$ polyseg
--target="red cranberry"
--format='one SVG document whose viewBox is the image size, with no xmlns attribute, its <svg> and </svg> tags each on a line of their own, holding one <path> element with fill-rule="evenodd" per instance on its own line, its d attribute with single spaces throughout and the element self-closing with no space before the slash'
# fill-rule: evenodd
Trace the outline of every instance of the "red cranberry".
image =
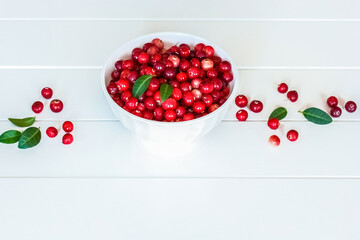
<svg viewBox="0 0 360 240">
<path fill-rule="evenodd" d="M 208 108 L 208 112 L 210 113 L 214 111 L 220 107 L 218 104 L 213 104 Z"/>
<path fill-rule="evenodd" d="M 122 69 L 122 65 L 123 61 L 121 60 L 118 61 L 114 63 L 116 64 L 114 64 L 116 69 L 119 71 L 123 70 Z"/>
<path fill-rule="evenodd" d="M 206 53 L 203 51 L 196 51 L 196 55 L 195 53 L 196 58 L 202 59 L 206 57 Z"/>
<path fill-rule="evenodd" d="M 155 63 L 160 62 L 162 58 L 161 54 L 157 53 L 152 55 L 151 55 L 150 59 L 150 63 L 154 66 Z"/>
<path fill-rule="evenodd" d="M 125 79 L 119 79 L 116 83 L 117 86 L 119 91 L 122 92 L 128 90 L 130 86 L 130 84 L 129 80 Z"/>
<path fill-rule="evenodd" d="M 199 59 L 195 58 L 192 58 L 190 61 L 191 66 L 198 68 L 202 67 L 201 66 L 201 63 Z"/>
<path fill-rule="evenodd" d="M 187 74 L 183 72 L 179 72 L 176 76 L 176 79 L 180 82 L 185 82 L 188 78 Z"/>
<path fill-rule="evenodd" d="M 272 118 L 268 120 L 267 124 L 270 129 L 274 130 L 278 129 L 278 128 L 280 124 L 279 120 L 276 118 Z"/>
<path fill-rule="evenodd" d="M 350 114 L 351 113 L 356 111 L 357 107 L 356 103 L 352 101 L 348 101 L 349 102 L 346 102 L 345 106 L 346 112 L 347 110 Z"/>
<path fill-rule="evenodd" d="M 153 99 L 155 98 L 149 97 L 144 100 L 144 105 L 146 109 L 150 110 L 154 110 L 156 107 L 156 101 Z"/>
<path fill-rule="evenodd" d="M 184 72 L 186 72 L 190 67 L 191 66 L 189 61 L 185 59 L 181 59 L 179 65 L 179 69 Z"/>
<path fill-rule="evenodd" d="M 195 67 L 191 67 L 187 70 L 187 74 L 190 79 L 198 78 L 200 74 L 200 69 Z"/>
<path fill-rule="evenodd" d="M 44 87 L 46 88 L 43 88 L 41 92 L 42 96 L 46 99 L 50 99 L 52 97 L 53 93 L 52 89 L 48 87 Z"/>
<path fill-rule="evenodd" d="M 205 46 L 205 44 L 201 43 L 199 43 L 195 45 L 194 48 L 195 51 L 199 51 L 203 50 L 203 49 Z"/>
<path fill-rule="evenodd" d="M 173 63 L 173 67 L 177 68 L 178 67 L 180 62 L 180 58 L 176 55 L 171 55 L 168 57 L 168 61 L 169 60 Z"/>
<path fill-rule="evenodd" d="M 188 82 L 184 82 L 180 84 L 180 88 L 182 92 L 186 92 L 191 91 L 192 88 L 190 83 Z"/>
<path fill-rule="evenodd" d="M 158 121 L 159 121 L 163 120 L 164 116 L 164 109 L 160 107 L 156 107 L 153 112 L 154 114 L 154 119 Z"/>
<path fill-rule="evenodd" d="M 126 91 L 122 93 L 121 95 L 121 99 L 124 103 L 125 102 L 131 97 L 132 97 L 132 93 L 130 91 Z"/>
<path fill-rule="evenodd" d="M 127 75 L 127 79 L 132 83 L 134 83 L 139 77 L 139 73 L 136 71 L 132 71 Z"/>
<path fill-rule="evenodd" d="M 192 106 L 194 102 L 195 99 L 193 94 L 190 92 L 184 92 L 183 95 L 182 99 L 183 99 L 184 104 L 187 106 Z"/>
<path fill-rule="evenodd" d="M 263 107 L 263 105 L 261 101 L 255 100 L 251 102 L 250 105 L 250 110 L 256 113 L 258 113 L 262 111 Z"/>
<path fill-rule="evenodd" d="M 63 104 L 61 100 L 55 99 L 51 101 L 50 106 L 51 111 L 55 112 L 56 113 L 61 112 L 63 108 Z"/>
<path fill-rule="evenodd" d="M 58 132 L 58 130 L 54 127 L 49 127 L 48 129 L 47 127 L 46 133 L 48 137 L 53 138 L 57 136 Z"/>
<path fill-rule="evenodd" d="M 150 120 L 152 120 L 154 117 L 154 115 L 152 111 L 148 110 L 144 110 L 143 113 L 143 118 Z"/>
<path fill-rule="evenodd" d="M 202 113 L 204 112 L 206 107 L 204 102 L 200 101 L 201 100 L 196 100 L 193 105 L 192 107 L 195 113 Z"/>
<path fill-rule="evenodd" d="M 204 81 L 200 83 L 199 90 L 204 94 L 208 94 L 212 92 L 214 88 L 213 83 L 210 81 Z"/>
<path fill-rule="evenodd" d="M 239 121 L 246 121 L 248 117 L 248 112 L 246 110 L 242 109 L 238 111 L 237 110 L 236 117 L 238 120 Z"/>
<path fill-rule="evenodd" d="M 225 73 L 223 72 L 227 72 L 231 71 L 231 64 L 227 61 L 222 61 L 219 65 L 219 71 Z"/>
<path fill-rule="evenodd" d="M 147 67 L 143 69 L 140 71 L 141 76 L 142 75 L 149 75 L 156 76 L 155 69 L 150 67 Z"/>
<path fill-rule="evenodd" d="M 186 121 L 191 120 L 195 118 L 193 114 L 191 113 L 185 113 L 183 117 L 183 121 Z"/>
<path fill-rule="evenodd" d="M 163 109 L 166 110 L 173 110 L 177 107 L 177 103 L 176 100 L 172 99 L 173 98 L 169 98 L 163 102 L 162 105 Z"/>
<path fill-rule="evenodd" d="M 154 100 L 158 103 L 162 102 L 161 101 L 161 96 L 160 91 L 156 91 L 154 94 Z"/>
<path fill-rule="evenodd" d="M 119 79 L 120 75 L 120 72 L 118 70 L 114 70 L 111 74 L 111 77 L 116 80 Z"/>
<path fill-rule="evenodd" d="M 292 102 L 296 102 L 298 98 L 298 94 L 297 91 L 293 90 L 294 91 L 289 91 L 287 94 L 287 98 Z"/>
<path fill-rule="evenodd" d="M 214 64 L 215 65 L 221 64 L 219 63 L 223 60 L 219 57 L 217 56 L 212 56 L 211 59 L 213 60 Z"/>
<path fill-rule="evenodd" d="M 174 88 L 179 88 L 180 84 L 179 81 L 175 80 L 172 80 L 168 82 L 169 84 L 170 85 Z"/>
<path fill-rule="evenodd" d="M 213 47 L 209 46 L 206 46 L 202 49 L 205 53 L 207 58 L 208 57 L 212 57 L 214 55 L 214 51 L 215 52 Z"/>
<path fill-rule="evenodd" d="M 196 101 L 197 100 L 198 100 L 202 98 L 202 94 L 198 89 L 194 89 L 190 92 L 194 95 Z"/>
<path fill-rule="evenodd" d="M 204 102 L 206 107 L 210 107 L 213 103 L 213 98 L 212 96 L 208 94 L 204 94 L 202 97 L 202 101 Z"/>
<path fill-rule="evenodd" d="M 166 121 L 171 122 L 175 120 L 176 118 L 176 112 L 174 110 L 170 109 L 171 110 L 166 110 L 165 113 L 165 117 Z"/>
<path fill-rule="evenodd" d="M 183 45 L 179 47 L 180 56 L 183 58 L 185 58 L 189 57 L 190 53 L 190 49 L 189 46 L 185 45 Z"/>
<path fill-rule="evenodd" d="M 162 62 L 156 62 L 155 64 L 154 62 L 154 66 L 153 64 L 156 73 L 160 73 L 159 74 L 164 72 L 165 68 L 165 64 Z"/>
<path fill-rule="evenodd" d="M 149 43 L 146 43 L 144 44 L 142 49 L 143 51 L 147 51 L 152 45 L 153 47 L 153 44 L 148 42 Z"/>
<path fill-rule="evenodd" d="M 179 101 L 182 97 L 182 93 L 180 89 L 178 88 L 173 88 L 173 92 L 172 92 L 171 96 L 174 100 Z"/>
<path fill-rule="evenodd" d="M 196 89 L 199 88 L 200 85 L 203 80 L 200 78 L 196 78 L 191 80 L 191 84 L 192 88 Z"/>
<path fill-rule="evenodd" d="M 217 78 L 218 74 L 218 72 L 214 69 L 209 69 L 206 73 L 207 77 L 211 79 L 213 78 Z"/>
<path fill-rule="evenodd" d="M 127 77 L 131 71 L 127 69 L 125 70 L 123 70 L 120 75 L 120 78 L 124 78 L 127 79 Z"/>
<path fill-rule="evenodd" d="M 172 61 L 168 60 L 166 60 L 165 63 L 165 67 L 168 68 L 174 68 L 174 65 Z"/>
<path fill-rule="evenodd" d="M 131 111 L 132 114 L 142 118 L 143 116 L 142 111 L 141 111 L 137 109 Z"/>
<path fill-rule="evenodd" d="M 219 90 L 220 91 L 223 87 L 223 82 L 218 78 L 213 78 L 212 80 L 213 86 L 215 90 Z"/>
<path fill-rule="evenodd" d="M 278 136 L 274 135 L 270 136 L 270 137 L 268 141 L 271 146 L 276 147 L 280 145 L 280 138 Z"/>
<path fill-rule="evenodd" d="M 295 130 L 290 130 L 289 132 L 288 130 L 287 136 L 288 140 L 292 141 L 296 141 L 298 138 L 298 132 Z"/>
<path fill-rule="evenodd" d="M 153 39 L 151 43 L 155 46 L 160 50 L 162 50 L 164 48 L 164 44 L 163 41 L 158 38 L 154 38 L 156 39 Z"/>
<path fill-rule="evenodd" d="M 107 90 L 110 95 L 113 95 L 118 93 L 118 89 L 115 83 L 114 82 L 110 82 L 108 86 L 107 85 Z"/>
<path fill-rule="evenodd" d="M 122 66 L 122 67 L 125 71 L 126 69 L 129 70 L 133 70 L 135 65 L 133 61 L 131 60 L 124 60 Z"/>
<path fill-rule="evenodd" d="M 149 59 L 149 55 L 147 53 L 143 52 L 139 55 L 138 59 L 137 59 L 140 64 L 144 64 L 148 63 Z"/>
<path fill-rule="evenodd" d="M 330 96 L 327 100 L 327 102 L 328 106 L 333 107 L 334 107 L 338 105 L 338 99 L 334 96 Z"/>
<path fill-rule="evenodd" d="M 334 106 L 336 107 L 332 107 L 330 111 L 330 115 L 335 118 L 340 117 L 342 113 L 341 107 L 340 109 L 338 106 Z"/>
<path fill-rule="evenodd" d="M 145 96 L 148 97 L 153 97 L 154 93 L 154 92 L 148 89 L 147 91 L 146 89 Z"/>
<path fill-rule="evenodd" d="M 163 74 L 165 79 L 170 80 L 174 79 L 176 75 L 176 70 L 173 68 L 165 68 L 165 69 Z"/>
<path fill-rule="evenodd" d="M 137 108 L 138 104 L 138 99 L 134 97 L 130 97 L 126 102 L 125 105 L 128 109 L 133 110 L 135 110 Z"/>
<path fill-rule="evenodd" d="M 227 99 L 224 97 L 220 99 L 218 103 L 219 103 L 220 106 L 224 104 L 225 103 Z"/>
<path fill-rule="evenodd" d="M 217 90 L 213 90 L 211 94 L 215 103 L 219 102 L 220 99 L 223 98 L 223 94 L 222 92 Z"/>
<path fill-rule="evenodd" d="M 179 54 L 180 51 L 178 46 L 175 45 L 171 47 L 166 51 L 169 53 L 174 53 Z"/>
<path fill-rule="evenodd" d="M 145 104 L 143 102 L 139 102 L 137 108 L 137 110 L 141 111 L 141 112 L 145 110 Z"/>
<path fill-rule="evenodd" d="M 70 121 L 65 121 L 62 126 L 63 130 L 66 132 L 72 132 L 74 127 L 72 122 Z"/>
<path fill-rule="evenodd" d="M 159 49 L 155 46 L 151 46 L 151 47 L 147 49 L 146 53 L 151 56 L 158 53 L 159 51 Z"/>
<path fill-rule="evenodd" d="M 137 48 L 135 48 L 132 52 L 131 58 L 132 60 L 137 61 L 139 56 L 143 51 L 141 49 Z M 123 70 L 123 60 L 122 63 L 121 69 Z"/>
<path fill-rule="evenodd" d="M 68 133 L 67 133 L 63 136 L 62 141 L 62 143 L 66 145 L 68 145 L 72 143 L 73 142 L 73 138 L 72 134 Z"/>
<path fill-rule="evenodd" d="M 238 95 L 235 99 L 235 102 L 238 107 L 243 108 L 247 106 L 248 102 L 248 100 L 246 96 L 242 95 Z"/>
<path fill-rule="evenodd" d="M 158 90 L 160 86 L 160 81 L 156 78 L 152 78 L 149 84 L 148 89 L 149 90 L 154 92 Z"/>
<path fill-rule="evenodd" d="M 202 60 L 201 63 L 201 68 L 206 71 L 208 71 L 208 70 L 213 68 L 214 66 L 214 65 L 213 61 L 209 58 L 206 58 Z"/>
<path fill-rule="evenodd" d="M 233 77 L 232 73 L 228 72 L 224 72 L 222 76 L 222 78 L 226 83 L 230 83 L 233 79 Z"/>
<path fill-rule="evenodd" d="M 285 94 L 283 93 L 286 93 L 288 90 L 288 85 L 286 83 L 282 83 L 278 85 L 278 89 L 277 89 L 279 93 Z"/>
<path fill-rule="evenodd" d="M 175 110 L 177 118 L 178 117 L 183 117 L 186 112 L 186 109 L 182 106 L 178 106 Z"/>
<path fill-rule="evenodd" d="M 222 90 L 223 95 L 224 93 L 224 97 L 227 97 L 229 95 L 230 91 L 229 87 L 224 87 Z"/>
</svg>

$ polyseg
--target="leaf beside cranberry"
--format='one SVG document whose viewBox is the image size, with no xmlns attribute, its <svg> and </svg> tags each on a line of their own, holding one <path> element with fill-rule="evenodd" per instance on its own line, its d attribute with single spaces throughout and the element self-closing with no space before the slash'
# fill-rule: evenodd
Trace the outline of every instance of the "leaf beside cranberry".
<svg viewBox="0 0 360 240">
<path fill-rule="evenodd" d="M 152 75 L 144 75 L 140 77 L 139 77 L 135 82 L 133 86 L 132 93 L 133 97 L 139 98 L 142 94 L 144 94 L 148 87 L 150 83 L 151 78 L 152 80 Z"/>
<path fill-rule="evenodd" d="M 287 110 L 283 107 L 279 107 L 277 108 L 270 114 L 269 119 L 275 118 L 279 120 L 280 120 L 284 119 L 287 115 Z"/>
<path fill-rule="evenodd" d="M 22 133 L 20 131 L 14 130 L 9 130 L 0 135 L 0 142 L 3 143 L 8 144 L 12 144 L 18 142 Z"/>
<path fill-rule="evenodd" d="M 328 124 L 332 122 L 332 118 L 324 111 L 320 109 L 313 107 L 311 107 L 301 112 L 301 111 L 298 112 L 302 113 L 307 120 L 316 124 L 323 125 L 324 125 Z"/>
<path fill-rule="evenodd" d="M 21 119 L 11 118 L 9 118 L 7 119 L 15 125 L 19 127 L 28 127 L 32 125 L 35 121 L 35 117 L 30 117 Z"/>
<path fill-rule="evenodd" d="M 160 93 L 161 103 L 162 103 L 168 99 L 171 95 L 173 91 L 173 87 L 170 85 L 166 83 L 162 83 L 160 87 Z"/>
<path fill-rule="evenodd" d="M 35 146 L 40 142 L 41 138 L 41 133 L 39 128 L 33 127 L 29 127 L 23 132 L 19 140 L 18 147 L 18 148 L 23 149 L 31 148 Z"/>
</svg>

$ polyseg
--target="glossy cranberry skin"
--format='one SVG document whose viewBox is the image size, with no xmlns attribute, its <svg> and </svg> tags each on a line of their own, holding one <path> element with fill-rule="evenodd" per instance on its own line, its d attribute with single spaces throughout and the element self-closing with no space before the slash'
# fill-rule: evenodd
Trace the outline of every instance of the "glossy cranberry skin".
<svg viewBox="0 0 360 240">
<path fill-rule="evenodd" d="M 132 93 L 130 91 L 126 91 L 122 93 L 121 95 L 121 99 L 124 103 L 125 102 L 131 97 L 132 97 Z"/>
<path fill-rule="evenodd" d="M 50 99 L 52 97 L 53 93 L 52 89 L 48 87 L 44 87 L 46 88 L 43 88 L 41 92 L 42 96 L 46 99 Z"/>
<path fill-rule="evenodd" d="M 291 92 L 290 90 L 287 94 L 287 98 L 292 102 L 296 102 L 298 98 L 298 94 L 297 91 L 293 90 Z"/>
<path fill-rule="evenodd" d="M 208 70 L 213 68 L 214 66 L 214 65 L 213 61 L 209 58 L 206 58 L 202 60 L 201 63 L 201 68 L 206 71 L 208 71 Z"/>
<path fill-rule="evenodd" d="M 180 84 L 180 90 L 183 92 L 187 92 L 192 90 L 191 84 L 188 82 L 184 82 Z"/>
<path fill-rule="evenodd" d="M 214 111 L 220 107 L 218 104 L 213 104 L 208 108 L 208 112 L 210 113 Z"/>
<path fill-rule="evenodd" d="M 187 71 L 188 78 L 191 79 L 198 78 L 200 75 L 200 69 L 195 67 L 190 67 Z"/>
<path fill-rule="evenodd" d="M 121 71 L 122 69 L 122 65 L 123 61 L 122 60 L 118 60 L 120 61 L 115 62 L 114 67 L 115 65 L 116 70 Z"/>
<path fill-rule="evenodd" d="M 112 79 L 116 79 L 115 80 L 119 79 L 120 75 L 120 72 L 118 70 L 114 70 L 111 74 Z"/>
<path fill-rule="evenodd" d="M 211 94 L 215 103 L 218 103 L 221 98 L 223 98 L 223 94 L 222 92 L 217 90 L 213 90 L 213 92 Z"/>
<path fill-rule="evenodd" d="M 131 60 L 124 60 L 122 64 L 123 71 L 124 70 L 133 70 L 135 65 L 133 61 Z"/>
<path fill-rule="evenodd" d="M 51 101 L 50 106 L 51 111 L 53 111 L 55 113 L 61 112 L 63 108 L 63 103 L 62 101 L 58 99 L 55 99 Z"/>
<path fill-rule="evenodd" d="M 132 114 L 142 118 L 143 116 L 142 111 L 141 111 L 137 109 L 131 111 Z"/>
<path fill-rule="evenodd" d="M 276 147 L 280 145 L 280 138 L 278 136 L 274 135 L 270 136 L 270 137 L 268 141 L 271 146 Z"/>
<path fill-rule="evenodd" d="M 147 51 L 151 46 L 155 46 L 153 44 L 148 42 L 149 43 L 146 43 L 144 44 L 142 49 L 143 51 Z"/>
<path fill-rule="evenodd" d="M 278 129 L 278 128 L 280 124 L 279 120 L 276 118 L 272 118 L 268 120 L 267 124 L 270 129 L 274 130 Z"/>
<path fill-rule="evenodd" d="M 171 98 L 172 98 L 177 101 L 179 101 L 182 97 L 182 93 L 180 89 L 178 88 L 173 88 L 173 93 L 172 91 Z"/>
<path fill-rule="evenodd" d="M 202 101 L 204 102 L 206 107 L 210 107 L 213 103 L 213 98 L 212 96 L 208 94 L 204 94 L 202 97 Z"/>
<path fill-rule="evenodd" d="M 183 95 L 182 100 L 183 98 L 183 103 L 187 106 L 192 106 L 195 100 L 194 95 L 190 92 L 184 92 Z"/>
<path fill-rule="evenodd" d="M 195 51 L 199 51 L 203 50 L 203 49 L 205 46 L 205 44 L 201 43 L 199 43 L 195 45 L 194 48 Z"/>
<path fill-rule="evenodd" d="M 159 51 L 159 50 L 156 46 L 152 46 L 148 48 L 146 52 L 149 56 L 151 56 L 158 53 Z"/>
<path fill-rule="evenodd" d="M 135 61 L 137 61 L 139 56 L 143 51 L 140 49 L 139 48 L 135 48 L 132 52 L 131 59 Z M 123 70 L 123 61 L 121 61 L 122 65 L 121 66 L 121 70 Z"/>
<path fill-rule="evenodd" d="M 183 45 L 179 47 L 180 56 L 183 58 L 185 58 L 189 57 L 190 53 L 190 49 L 189 46 L 185 45 Z"/>
<path fill-rule="evenodd" d="M 148 110 L 144 110 L 143 113 L 143 118 L 150 120 L 152 120 L 154 117 L 154 115 L 152 111 Z"/>
<path fill-rule="evenodd" d="M 335 96 L 331 96 L 327 99 L 327 103 L 329 107 L 334 107 L 338 105 L 338 100 Z"/>
<path fill-rule="evenodd" d="M 211 79 L 216 78 L 218 77 L 218 73 L 215 69 L 211 69 L 206 72 L 207 77 Z"/>
<path fill-rule="evenodd" d="M 213 86 L 215 90 L 220 90 L 218 91 L 222 90 L 223 86 L 223 82 L 218 78 L 213 78 L 212 80 Z"/>
<path fill-rule="evenodd" d="M 228 72 L 224 72 L 222 76 L 222 81 L 223 79 L 226 83 L 230 83 L 233 79 L 233 77 L 232 73 Z"/>
<path fill-rule="evenodd" d="M 195 89 L 199 88 L 200 85 L 203 80 L 200 78 L 196 78 L 191 80 L 191 85 L 193 89 Z"/>
<path fill-rule="evenodd" d="M 227 61 L 222 61 L 221 63 L 220 61 L 219 67 L 219 71 L 225 73 L 223 72 L 227 72 L 231 71 L 231 64 Z"/>
<path fill-rule="evenodd" d="M 173 67 L 176 68 L 178 67 L 180 62 L 180 58 L 176 55 L 171 55 L 168 57 L 168 61 L 169 60 L 173 63 Z"/>
<path fill-rule="evenodd" d="M 130 97 L 125 103 L 125 105 L 128 109 L 133 110 L 135 110 L 137 108 L 138 104 L 138 99 L 134 97 Z"/>
<path fill-rule="evenodd" d="M 154 96 L 153 96 L 155 101 L 158 103 L 162 102 L 161 101 L 161 98 L 160 91 L 156 91 L 154 94 Z"/>
<path fill-rule="evenodd" d="M 225 97 L 226 97 L 230 94 L 230 90 L 229 87 L 224 87 L 222 90 L 222 92 L 224 96 Z"/>
<path fill-rule="evenodd" d="M 46 133 L 48 137 L 53 138 L 57 136 L 58 132 L 58 130 L 54 127 L 49 127 L 48 129 L 47 127 Z"/>
<path fill-rule="evenodd" d="M 191 66 L 198 68 L 202 67 L 201 66 L 201 61 L 200 60 L 196 58 L 192 58 L 190 61 Z"/>
<path fill-rule="evenodd" d="M 187 121 L 191 120 L 195 118 L 193 114 L 191 113 L 185 113 L 183 117 L 183 121 Z"/>
<path fill-rule="evenodd" d="M 172 61 L 168 60 L 166 60 L 165 63 L 165 67 L 168 68 L 174 68 L 174 65 Z"/>
<path fill-rule="evenodd" d="M 176 75 L 176 70 L 174 68 L 170 68 L 169 67 L 165 68 L 165 69 L 163 73 L 164 78 L 168 80 L 170 80 L 175 79 Z"/>
<path fill-rule="evenodd" d="M 201 59 L 206 58 L 206 53 L 205 52 L 201 50 L 202 51 L 196 51 L 196 55 L 195 53 L 196 58 L 197 58 Z"/>
<path fill-rule="evenodd" d="M 171 109 L 172 110 L 166 110 L 164 116 L 166 121 L 171 122 L 175 120 L 176 118 L 176 113 L 175 111 Z"/>
<path fill-rule="evenodd" d="M 160 81 L 156 78 L 152 78 L 150 81 L 148 88 L 148 90 L 152 91 L 153 92 L 157 91 L 159 89 L 160 85 Z"/>
<path fill-rule="evenodd" d="M 190 92 L 194 95 L 196 101 L 197 100 L 198 100 L 202 98 L 202 94 L 198 89 L 194 89 Z"/>
<path fill-rule="evenodd" d="M 149 59 L 149 55 L 147 53 L 143 52 L 138 56 L 138 57 L 137 61 L 141 64 L 145 64 L 148 63 Z"/>
<path fill-rule="evenodd" d="M 263 107 L 263 105 L 261 101 L 255 100 L 251 102 L 249 107 L 251 108 L 249 109 L 255 113 L 258 113 L 262 111 Z"/>
<path fill-rule="evenodd" d="M 169 84 L 170 85 L 174 88 L 179 88 L 180 84 L 179 81 L 175 80 L 172 80 L 168 82 Z"/>
<path fill-rule="evenodd" d="M 163 120 L 164 116 L 164 112 L 165 112 L 163 108 L 161 107 L 156 107 L 153 112 L 154 115 L 154 119 L 158 121 L 159 121 Z"/>
<path fill-rule="evenodd" d="M 291 130 L 289 131 L 288 131 L 287 135 L 287 139 L 290 141 L 296 141 L 298 138 L 298 132 L 295 130 Z"/>
<path fill-rule="evenodd" d="M 347 112 L 352 113 L 356 111 L 357 107 L 356 103 L 352 101 L 348 101 L 347 103 L 346 101 L 345 107 L 346 111 L 349 111 Z"/>
<path fill-rule="evenodd" d="M 140 76 L 138 72 L 136 71 L 132 71 L 127 75 L 127 79 L 132 83 L 134 83 L 139 77 Z"/>
<path fill-rule="evenodd" d="M 155 46 L 160 50 L 162 50 L 164 48 L 164 44 L 163 41 L 158 38 L 154 38 L 156 39 L 153 39 L 151 43 Z"/>
<path fill-rule="evenodd" d="M 247 106 L 248 102 L 248 100 L 246 96 L 244 95 L 238 95 L 235 99 L 235 103 L 238 107 L 243 108 Z"/>
<path fill-rule="evenodd" d="M 186 112 L 186 109 L 182 106 L 178 106 L 175 110 L 177 118 L 178 117 L 183 117 Z"/>
<path fill-rule="evenodd" d="M 72 122 L 70 121 L 65 121 L 62 126 L 63 130 L 66 132 L 72 132 L 74 127 Z"/>
<path fill-rule="evenodd" d="M 279 93 L 282 93 L 283 94 L 287 92 L 288 90 L 288 85 L 286 83 L 283 83 L 279 84 L 277 89 Z"/>
<path fill-rule="evenodd" d="M 155 71 L 157 74 L 158 75 L 161 73 L 163 73 L 165 69 L 165 64 L 162 62 L 157 62 L 153 64 Z"/>
<path fill-rule="evenodd" d="M 330 115 L 335 118 L 340 117 L 342 113 L 341 107 L 340 109 L 338 106 L 334 106 L 336 107 L 332 107 L 330 111 Z"/>
<path fill-rule="evenodd" d="M 130 85 L 130 84 L 129 80 L 125 79 L 119 79 L 116 83 L 117 87 L 120 92 L 123 92 L 129 89 Z"/>
<path fill-rule="evenodd" d="M 204 81 L 202 82 L 201 82 L 199 86 L 199 91 L 200 89 L 201 93 L 206 94 L 210 94 L 214 89 L 213 83 L 210 81 Z"/>
<path fill-rule="evenodd" d="M 205 53 L 207 58 L 208 57 L 212 57 L 214 55 L 214 51 L 215 52 L 213 47 L 209 46 L 206 46 L 202 49 Z"/>
<path fill-rule="evenodd" d="M 153 110 L 155 109 L 157 105 L 156 104 L 156 100 L 155 102 L 154 98 L 150 97 L 146 98 L 145 97 L 144 104 L 145 108 L 149 110 Z"/>
<path fill-rule="evenodd" d="M 194 102 L 192 107 L 195 113 L 202 113 L 204 112 L 206 107 L 204 102 L 200 101 L 201 100 L 197 100 Z"/>
<path fill-rule="evenodd" d="M 248 117 L 248 112 L 246 110 L 242 109 L 238 111 L 237 110 L 236 117 L 238 120 L 239 121 L 246 121 Z"/>
<path fill-rule="evenodd" d="M 172 110 L 176 109 L 177 105 L 177 103 L 175 99 L 169 98 L 163 102 L 162 105 L 163 109 L 166 110 Z"/>
<path fill-rule="evenodd" d="M 176 79 L 180 82 L 184 82 L 187 81 L 188 77 L 188 75 L 184 72 L 180 72 L 176 75 Z"/>
<path fill-rule="evenodd" d="M 44 106 L 42 102 L 38 101 L 37 101 L 33 103 L 32 107 L 32 111 L 37 114 L 41 113 L 43 109 Z"/>
<path fill-rule="evenodd" d="M 68 133 L 67 133 L 63 136 L 62 141 L 62 143 L 66 145 L 68 145 L 72 143 L 73 142 L 73 138 L 72 134 Z"/>
<path fill-rule="evenodd" d="M 117 87 L 115 83 L 114 82 L 110 82 L 107 87 L 107 90 L 110 95 L 114 95 L 118 93 L 119 92 Z"/>
<path fill-rule="evenodd" d="M 185 72 L 189 69 L 191 65 L 189 61 L 185 59 L 181 59 L 179 65 L 179 69 L 184 72 Z"/>
<path fill-rule="evenodd" d="M 150 64 L 154 66 L 155 63 L 160 62 L 161 62 L 162 58 L 162 55 L 158 53 L 151 55 L 150 60 Z"/>
<path fill-rule="evenodd" d="M 127 69 L 125 70 L 123 70 L 120 75 L 120 78 L 124 78 L 127 79 L 127 77 L 131 71 Z"/>
<path fill-rule="evenodd" d="M 171 47 L 166 51 L 169 53 L 174 53 L 179 54 L 180 51 L 178 46 L 175 45 Z"/>
</svg>

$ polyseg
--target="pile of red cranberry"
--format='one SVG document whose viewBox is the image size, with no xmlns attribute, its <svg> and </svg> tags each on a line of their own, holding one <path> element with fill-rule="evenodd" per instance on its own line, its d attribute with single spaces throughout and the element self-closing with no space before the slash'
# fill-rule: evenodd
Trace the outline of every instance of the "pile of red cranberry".
<svg viewBox="0 0 360 240">
<path fill-rule="evenodd" d="M 219 57 L 215 55 L 214 48 L 200 43 L 196 44 L 193 49 L 187 44 L 174 45 L 167 49 L 164 48 L 164 42 L 157 38 L 150 43 L 146 43 L 140 48 L 136 48 L 132 50 L 131 59 L 126 59 L 120 60 L 115 63 L 115 69 L 111 75 L 112 79 L 107 87 L 108 92 L 116 103 L 125 110 L 135 115 L 146 119 L 160 121 L 185 121 L 200 117 L 212 112 L 221 106 L 226 100 L 230 92 L 228 85 L 233 79 L 233 75 L 231 71 L 231 65 L 228 61 L 224 61 Z M 141 76 L 148 74 L 153 76 L 145 93 L 138 98 L 132 97 L 132 88 L 135 81 Z M 173 87 L 171 97 L 161 103 L 160 92 L 159 88 L 162 83 L 167 83 Z"/>
</svg>

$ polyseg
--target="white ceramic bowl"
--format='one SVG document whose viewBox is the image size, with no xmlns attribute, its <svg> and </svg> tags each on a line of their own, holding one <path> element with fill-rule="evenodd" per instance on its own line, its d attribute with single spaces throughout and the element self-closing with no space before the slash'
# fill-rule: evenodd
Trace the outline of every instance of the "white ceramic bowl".
<svg viewBox="0 0 360 240">
<path fill-rule="evenodd" d="M 160 32 L 142 36 L 131 41 L 123 45 L 114 52 L 107 60 L 101 74 L 101 83 L 103 91 L 114 113 L 126 128 L 138 135 L 143 139 L 160 142 L 187 142 L 195 140 L 211 131 L 223 118 L 227 111 L 230 104 L 233 104 L 239 79 L 238 71 L 234 62 L 226 52 L 214 43 L 205 39 L 189 34 L 170 32 Z M 215 111 L 205 116 L 193 120 L 181 122 L 160 122 L 152 120 L 148 120 L 134 115 L 128 112 L 116 104 L 109 95 L 106 88 L 111 79 L 111 72 L 115 69 L 113 64 L 120 59 L 130 58 L 132 50 L 143 45 L 144 43 L 149 42 L 155 38 L 160 38 L 165 44 L 165 48 L 178 43 L 184 43 L 188 44 L 192 47 L 196 44 L 201 42 L 206 45 L 210 45 L 215 49 L 215 54 L 231 63 L 234 80 L 230 84 L 230 94 L 226 102 Z"/>
</svg>

